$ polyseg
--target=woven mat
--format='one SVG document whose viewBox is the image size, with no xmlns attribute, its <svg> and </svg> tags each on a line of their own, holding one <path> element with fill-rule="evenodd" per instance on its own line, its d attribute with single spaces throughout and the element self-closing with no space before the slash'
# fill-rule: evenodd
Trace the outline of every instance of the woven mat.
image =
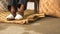
<svg viewBox="0 0 60 34">
<path fill-rule="evenodd" d="M 27 10 L 24 12 L 24 16 L 25 18 L 21 20 L 11 20 L 9 21 L 5 18 L 11 13 L 8 11 L 0 11 L 0 22 L 3 23 L 20 23 L 18 24 L 22 23 L 21 24 L 25 23 L 27 17 L 35 12 L 33 11 Z"/>
</svg>

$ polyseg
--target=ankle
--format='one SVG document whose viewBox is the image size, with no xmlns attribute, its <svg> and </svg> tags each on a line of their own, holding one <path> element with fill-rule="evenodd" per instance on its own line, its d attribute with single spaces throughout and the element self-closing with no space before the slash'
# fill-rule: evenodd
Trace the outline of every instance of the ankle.
<svg viewBox="0 0 60 34">
<path fill-rule="evenodd" d="M 11 13 L 15 18 L 16 14 L 16 11 L 11 11 Z"/>
<path fill-rule="evenodd" d="M 17 15 L 12 13 L 10 13 L 15 17 Z"/>
<path fill-rule="evenodd" d="M 22 12 L 18 11 L 18 14 L 22 15 L 23 16 L 24 16 L 24 12 Z"/>
</svg>

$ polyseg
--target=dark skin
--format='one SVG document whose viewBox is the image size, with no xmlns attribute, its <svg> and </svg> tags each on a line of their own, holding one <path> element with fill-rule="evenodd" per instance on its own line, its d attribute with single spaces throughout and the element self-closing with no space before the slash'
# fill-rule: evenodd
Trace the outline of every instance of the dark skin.
<svg viewBox="0 0 60 34">
<path fill-rule="evenodd" d="M 23 17 L 24 13 L 24 4 L 20 4 L 22 5 L 18 8 L 18 14 L 22 15 Z M 16 14 L 16 11 L 13 5 L 11 7 L 11 13 L 15 18 Z M 9 0 L 5 0 L 7 1 Z"/>
<path fill-rule="evenodd" d="M 15 17 L 16 15 L 16 11 L 14 7 L 15 6 L 11 6 L 11 11 L 10 11 L 13 16 Z"/>
<path fill-rule="evenodd" d="M 24 5 L 22 3 L 21 5 L 18 9 L 18 14 L 22 14 L 20 15 L 24 16 Z"/>
<path fill-rule="evenodd" d="M 21 5 L 18 9 L 18 14 L 22 15 L 23 17 L 24 13 L 24 5 L 22 3 Z M 15 18 L 16 14 L 16 11 L 14 7 L 15 6 L 11 6 L 11 13 Z"/>
</svg>

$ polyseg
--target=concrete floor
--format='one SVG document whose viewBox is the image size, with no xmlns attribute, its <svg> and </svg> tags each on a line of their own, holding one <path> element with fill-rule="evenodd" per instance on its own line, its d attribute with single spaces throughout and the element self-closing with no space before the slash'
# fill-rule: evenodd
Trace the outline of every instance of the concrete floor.
<svg viewBox="0 0 60 34">
<path fill-rule="evenodd" d="M 29 23 L 29 24 L 24 25 L 16 24 L 10 24 L 0 23 L 0 34 L 60 34 L 60 18 L 47 17 L 46 18 L 40 19 L 34 22 Z"/>
</svg>

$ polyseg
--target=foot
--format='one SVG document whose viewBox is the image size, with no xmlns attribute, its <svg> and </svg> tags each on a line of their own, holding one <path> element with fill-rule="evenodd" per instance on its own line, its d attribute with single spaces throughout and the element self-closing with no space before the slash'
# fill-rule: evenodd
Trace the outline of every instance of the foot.
<svg viewBox="0 0 60 34">
<path fill-rule="evenodd" d="M 6 18 L 10 20 L 12 20 L 16 18 L 11 14 L 6 17 Z"/>
<path fill-rule="evenodd" d="M 16 20 L 20 20 L 23 19 L 23 16 L 19 14 L 17 14 L 15 18 Z"/>
</svg>

